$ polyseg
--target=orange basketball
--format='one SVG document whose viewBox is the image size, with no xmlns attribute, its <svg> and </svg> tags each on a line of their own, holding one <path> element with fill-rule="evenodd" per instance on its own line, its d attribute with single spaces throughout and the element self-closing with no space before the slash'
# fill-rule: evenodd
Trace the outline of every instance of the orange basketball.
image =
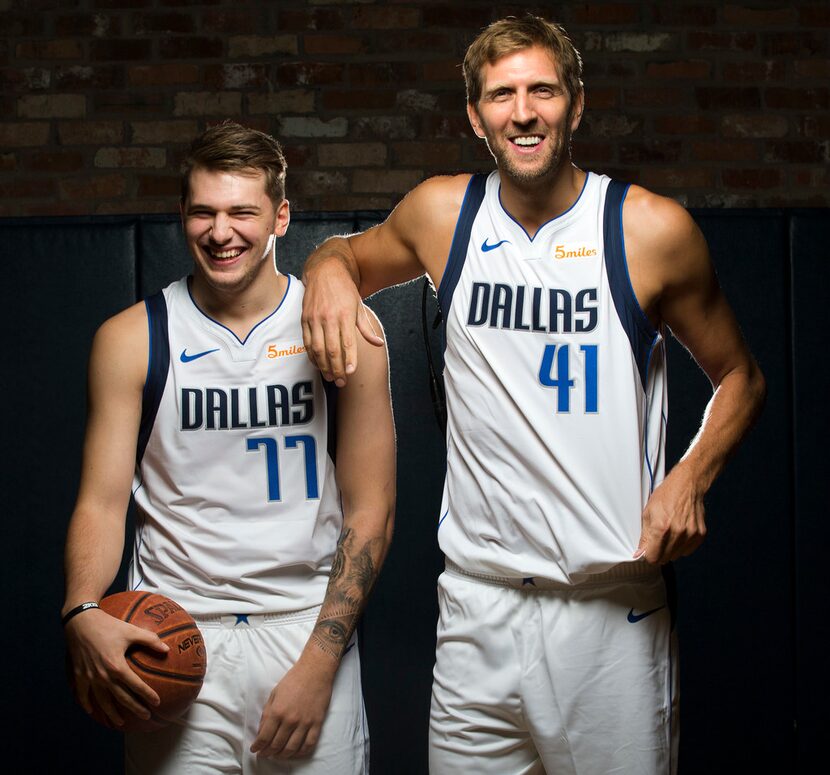
<svg viewBox="0 0 830 775">
<path fill-rule="evenodd" d="M 147 592 L 127 591 L 105 597 L 100 603 L 100 608 L 114 617 L 156 633 L 170 648 L 166 654 L 140 646 L 132 648 L 125 655 L 134 672 L 158 694 L 161 701 L 159 706 L 150 709 L 152 715 L 149 720 L 141 719 L 119 705 L 118 710 L 124 720 L 124 725 L 118 728 L 125 731 L 148 731 L 160 728 L 182 714 L 198 695 L 206 672 L 207 656 L 201 633 L 192 617 L 178 604 L 164 596 Z M 106 726 L 113 726 L 93 701 L 93 717 Z"/>
</svg>

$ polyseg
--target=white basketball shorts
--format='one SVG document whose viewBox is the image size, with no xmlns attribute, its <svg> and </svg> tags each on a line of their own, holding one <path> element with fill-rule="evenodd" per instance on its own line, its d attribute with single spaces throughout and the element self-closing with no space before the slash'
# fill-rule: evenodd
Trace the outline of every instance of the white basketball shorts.
<svg viewBox="0 0 830 775">
<path fill-rule="evenodd" d="M 450 564 L 438 580 L 440 614 L 430 722 L 430 772 L 434 775 L 522 775 L 547 772 L 551 775 L 597 775 L 611 772 L 632 775 L 669 775 L 675 771 L 677 735 L 677 658 L 665 585 L 659 571 L 644 565 L 642 571 L 609 572 L 588 583 L 571 586 L 529 579 L 503 580 L 467 575 Z"/>
<path fill-rule="evenodd" d="M 307 641 L 319 614 L 319 607 L 288 614 L 260 615 L 230 615 L 196 619 L 206 644 L 208 661 L 206 677 L 198 698 L 177 723 L 154 732 L 126 734 L 126 771 L 131 775 L 213 775 L 217 773 L 234 773 L 240 775 L 298 775 L 365 775 L 368 771 L 368 736 L 362 698 L 358 649 L 354 644 L 344 656 L 335 678 L 331 701 L 316 749 L 310 758 L 278 760 L 258 758 L 249 750 L 257 733 L 262 711 L 272 689 L 297 660 Z"/>
</svg>

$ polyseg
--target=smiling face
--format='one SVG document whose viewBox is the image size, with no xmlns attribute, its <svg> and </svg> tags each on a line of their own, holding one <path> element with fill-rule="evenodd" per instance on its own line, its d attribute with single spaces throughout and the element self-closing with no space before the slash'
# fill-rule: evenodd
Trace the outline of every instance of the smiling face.
<svg viewBox="0 0 830 775">
<path fill-rule="evenodd" d="M 572 100 L 558 77 L 556 63 L 545 49 L 535 46 L 515 52 L 483 67 L 481 74 L 482 92 L 478 104 L 467 106 L 469 119 L 477 135 L 484 137 L 502 175 L 521 185 L 532 185 L 554 177 L 569 157 L 570 138 L 581 117 L 584 96 L 581 92 Z"/>
<path fill-rule="evenodd" d="M 286 199 L 276 206 L 265 191 L 265 174 L 260 171 L 230 172 L 213 170 L 197 167 L 190 172 L 188 195 L 181 207 L 182 220 L 187 244 L 195 262 L 195 281 L 223 295 L 245 291 L 261 278 L 268 282 L 276 276 L 274 264 L 274 239 L 284 235 L 289 222 L 289 206 Z"/>
</svg>

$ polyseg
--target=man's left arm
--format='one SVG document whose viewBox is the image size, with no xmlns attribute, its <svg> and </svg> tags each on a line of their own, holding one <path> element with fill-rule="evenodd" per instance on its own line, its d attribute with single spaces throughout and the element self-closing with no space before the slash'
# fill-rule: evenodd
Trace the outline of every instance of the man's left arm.
<svg viewBox="0 0 830 775">
<path fill-rule="evenodd" d="M 700 427 L 687 451 L 649 498 L 642 516 L 642 533 L 635 557 L 644 556 L 649 563 L 661 564 L 692 553 L 703 542 L 706 532 L 703 498 L 759 414 L 765 398 L 765 381 L 741 334 L 737 321 L 719 286 L 704 237 L 688 213 L 675 202 L 635 188 L 624 210 L 626 245 L 632 270 L 632 280 L 650 318 L 668 326 L 708 376 L 714 392 L 706 407 Z"/>
<path fill-rule="evenodd" d="M 282 759 L 309 756 L 315 749 L 330 701 L 334 679 L 383 562 L 392 536 L 395 495 L 395 439 L 390 397 L 386 347 L 374 347 L 357 336 L 361 368 L 337 394 L 337 442 L 336 469 L 344 516 L 342 532 L 337 545 L 328 586 L 317 622 L 299 659 L 272 691 L 263 712 L 257 737 L 250 750 L 262 756 Z M 368 312 L 376 331 L 382 328 L 373 313 Z"/>
</svg>

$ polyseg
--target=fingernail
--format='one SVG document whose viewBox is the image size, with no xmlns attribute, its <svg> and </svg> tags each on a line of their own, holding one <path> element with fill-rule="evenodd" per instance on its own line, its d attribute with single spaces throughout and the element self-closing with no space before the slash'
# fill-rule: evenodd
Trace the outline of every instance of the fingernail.
<svg viewBox="0 0 830 775">
<path fill-rule="evenodd" d="M 635 560 L 640 559 L 645 555 L 645 549 L 642 549 L 638 551 L 633 556 Z"/>
<path fill-rule="evenodd" d="M 344 379 L 340 378 L 338 378 L 335 382 L 336 386 L 340 388 L 344 387 L 346 383 Z"/>
</svg>

